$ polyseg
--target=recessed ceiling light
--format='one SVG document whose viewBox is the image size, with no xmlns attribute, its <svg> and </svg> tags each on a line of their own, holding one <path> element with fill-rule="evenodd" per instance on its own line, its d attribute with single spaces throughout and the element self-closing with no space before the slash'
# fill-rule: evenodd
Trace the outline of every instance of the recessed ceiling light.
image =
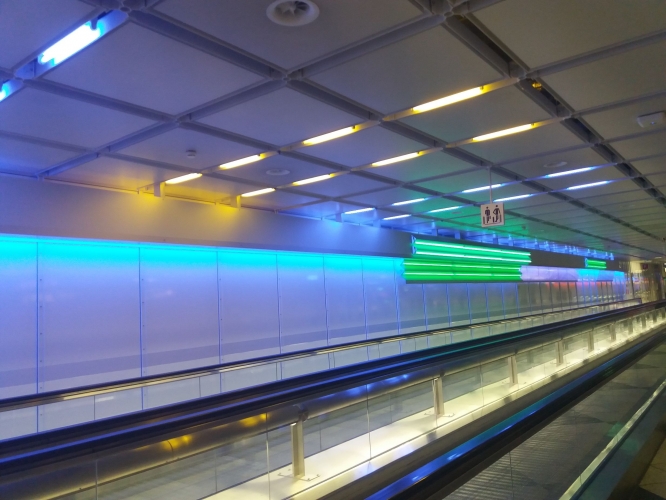
<svg viewBox="0 0 666 500">
<path fill-rule="evenodd" d="M 279 25 L 293 27 L 306 25 L 316 20 L 320 12 L 318 6 L 310 0 L 276 0 L 267 7 L 266 14 L 270 20 Z"/>
<path fill-rule="evenodd" d="M 558 161 L 560 162 L 556 162 L 548 163 L 543 165 L 544 168 L 560 168 L 565 166 L 568 165 L 568 162 L 564 161 Z"/>
<path fill-rule="evenodd" d="M 266 170 L 266 174 L 272 176 L 282 176 L 287 175 L 292 172 L 291 171 L 287 169 L 275 168 L 270 169 Z"/>
</svg>

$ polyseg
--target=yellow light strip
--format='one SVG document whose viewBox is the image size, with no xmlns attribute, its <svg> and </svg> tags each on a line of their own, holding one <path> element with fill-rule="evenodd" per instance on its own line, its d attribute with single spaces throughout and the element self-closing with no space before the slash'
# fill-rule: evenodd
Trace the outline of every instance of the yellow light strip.
<svg viewBox="0 0 666 500">
<path fill-rule="evenodd" d="M 261 160 L 265 157 L 263 154 L 254 155 L 236 160 L 219 165 L 219 169 L 230 169 L 249 164 Z"/>
<path fill-rule="evenodd" d="M 276 190 L 273 188 L 264 188 L 266 189 L 262 189 L 242 194 L 241 193 L 241 197 L 251 197 L 269 193 L 273 192 Z"/>
<path fill-rule="evenodd" d="M 379 167 L 408 160 L 417 157 L 422 153 L 418 152 L 414 152 L 407 154 L 372 163 L 371 166 L 375 167 Z"/>
<path fill-rule="evenodd" d="M 203 175 L 200 173 L 189 173 L 191 174 L 187 174 L 174 178 L 165 181 L 166 184 L 176 184 L 184 182 L 195 179 L 199 178 Z"/>
<path fill-rule="evenodd" d="M 357 127 L 351 126 L 342 129 L 318 136 L 303 141 L 303 145 L 309 146 L 321 143 L 328 141 L 351 134 L 357 131 Z"/>
<path fill-rule="evenodd" d="M 313 183 L 321 181 L 326 180 L 332 177 L 332 174 L 325 174 L 327 175 L 323 175 L 306 179 L 298 181 L 293 182 L 293 185 L 299 186 Z"/>
<path fill-rule="evenodd" d="M 413 112 L 418 113 L 422 113 L 468 99 L 478 96 L 484 93 L 483 91 L 483 87 L 477 87 L 448 96 L 416 106 L 412 108 Z"/>
<path fill-rule="evenodd" d="M 486 134 L 472 138 L 472 142 L 479 142 L 493 139 L 522 132 L 533 129 L 535 125 L 532 123 L 523 125 L 491 133 Z"/>
</svg>

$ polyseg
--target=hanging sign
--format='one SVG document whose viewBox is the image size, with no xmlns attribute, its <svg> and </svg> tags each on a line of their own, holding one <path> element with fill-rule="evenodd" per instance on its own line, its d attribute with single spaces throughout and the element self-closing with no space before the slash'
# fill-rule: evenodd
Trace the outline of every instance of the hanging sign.
<svg viewBox="0 0 666 500">
<path fill-rule="evenodd" d="M 502 226 L 505 224 L 504 215 L 504 208 L 503 203 L 491 203 L 481 205 L 481 215 L 482 227 L 498 226 Z"/>
</svg>

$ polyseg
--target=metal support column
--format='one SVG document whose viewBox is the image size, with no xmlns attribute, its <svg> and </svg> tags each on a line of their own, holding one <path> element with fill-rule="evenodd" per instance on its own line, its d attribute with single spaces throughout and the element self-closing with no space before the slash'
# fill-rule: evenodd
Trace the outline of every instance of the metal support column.
<svg viewBox="0 0 666 500">
<path fill-rule="evenodd" d="M 559 340 L 556 344 L 556 365 L 562 365 L 564 362 L 564 344 L 563 340 Z"/>
<path fill-rule="evenodd" d="M 588 352 L 593 352 L 594 350 L 594 330 L 592 330 L 588 332 Z"/>
<path fill-rule="evenodd" d="M 291 425 L 292 462 L 293 478 L 302 478 L 305 474 L 304 448 L 303 425 L 303 421 L 299 420 L 299 421 Z"/>
<path fill-rule="evenodd" d="M 444 401 L 443 380 L 440 376 L 432 380 L 433 397 L 434 405 L 434 412 L 437 417 L 444 416 Z"/>
<path fill-rule="evenodd" d="M 516 357 L 517 356 L 513 355 L 507 358 L 509 370 L 510 383 L 513 385 L 518 383 L 518 379 L 517 362 Z"/>
</svg>

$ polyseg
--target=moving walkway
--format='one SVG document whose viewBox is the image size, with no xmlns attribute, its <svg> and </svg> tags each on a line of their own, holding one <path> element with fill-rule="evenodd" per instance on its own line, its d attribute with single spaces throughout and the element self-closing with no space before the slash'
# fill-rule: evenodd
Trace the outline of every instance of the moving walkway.
<svg viewBox="0 0 666 500">
<path fill-rule="evenodd" d="M 664 340 L 662 329 L 666 324 L 666 303 L 647 303 L 519 329 L 517 322 L 495 322 L 478 326 L 476 339 L 470 326 L 310 352 L 234 366 L 237 379 L 244 379 L 247 387 L 207 396 L 201 392 L 191 400 L 5 440 L 0 443 L 0 498 L 297 498 L 393 496 L 404 490 L 390 485 L 441 458 L 458 468 L 473 455 L 488 456 L 487 439 L 505 439 L 507 430 L 513 432 L 569 403 Z M 17 398 L 1 402 L 0 410 L 15 412 L 44 406 L 105 397 L 110 394 L 196 380 L 231 372 L 229 366 L 64 393 Z M 357 362 L 331 366 L 340 351 L 346 356 L 354 350 L 382 353 L 382 344 L 413 342 L 416 347 L 418 338 L 426 347 L 388 356 L 356 355 Z M 258 385 L 251 378 L 252 371 L 271 366 L 276 373 L 295 373 L 283 367 L 305 362 L 320 369 Z M 465 335 L 465 340 L 451 343 L 455 334 Z M 329 365 L 313 363 L 311 359 L 326 359 Z"/>
</svg>

